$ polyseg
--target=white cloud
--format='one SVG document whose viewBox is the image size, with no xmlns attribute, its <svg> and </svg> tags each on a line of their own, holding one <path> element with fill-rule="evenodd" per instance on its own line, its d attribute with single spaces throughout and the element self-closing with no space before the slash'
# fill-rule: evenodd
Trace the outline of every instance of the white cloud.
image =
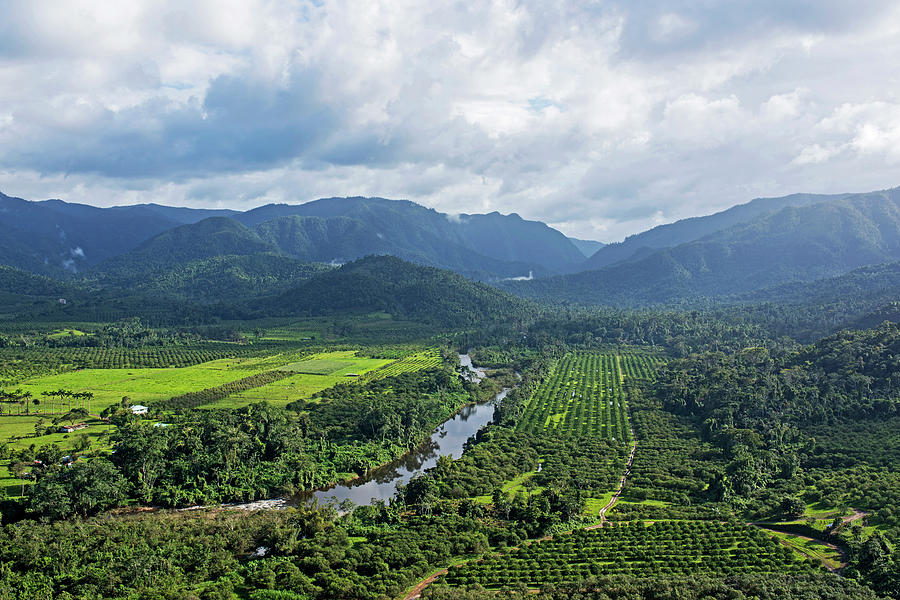
<svg viewBox="0 0 900 600">
<path fill-rule="evenodd" d="M 363 194 L 412 199 L 452 214 L 499 210 L 556 223 L 569 234 L 609 241 L 662 221 L 718 210 L 753 197 L 801 191 L 865 190 L 898 185 L 895 167 L 900 158 L 900 106 L 893 58 L 900 52 L 900 10 L 890 2 L 821 0 L 798 12 L 775 2 L 699 3 L 646 2 L 556 3 L 504 0 L 464 3 L 239 0 L 194 2 L 73 0 L 64 4 L 39 0 L 3 3 L 4 22 L 0 23 L 0 190 L 34 199 L 54 197 L 103 205 L 150 202 L 243 208 L 270 201 L 300 202 L 320 196 Z"/>
</svg>

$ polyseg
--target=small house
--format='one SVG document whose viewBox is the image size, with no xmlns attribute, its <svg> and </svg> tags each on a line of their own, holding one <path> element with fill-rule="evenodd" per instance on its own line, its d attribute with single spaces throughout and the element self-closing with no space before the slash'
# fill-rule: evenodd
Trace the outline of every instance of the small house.
<svg viewBox="0 0 900 600">
<path fill-rule="evenodd" d="M 75 427 L 73 426 L 60 426 L 58 430 L 59 433 L 71 433 L 75 431 Z"/>
<path fill-rule="evenodd" d="M 129 407 L 132 413 L 132 414 L 139 415 L 143 415 L 148 413 L 149 407 L 142 405 L 133 405 Z"/>
</svg>

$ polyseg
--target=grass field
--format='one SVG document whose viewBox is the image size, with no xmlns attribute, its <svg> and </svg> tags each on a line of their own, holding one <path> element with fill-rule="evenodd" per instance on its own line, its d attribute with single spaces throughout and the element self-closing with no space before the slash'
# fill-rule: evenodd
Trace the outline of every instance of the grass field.
<svg viewBox="0 0 900 600">
<path fill-rule="evenodd" d="M 842 565 L 840 552 L 819 541 L 810 539 L 787 533 L 769 530 L 763 530 L 767 533 L 780 540 L 792 548 L 815 559 L 820 561 L 826 566 L 832 569 L 837 569 Z"/>
<path fill-rule="evenodd" d="M 394 362 L 390 359 L 357 358 L 356 351 L 339 351 L 311 355 L 303 360 L 278 367 L 282 369 L 296 371 L 297 375 L 257 388 L 234 394 L 215 403 L 206 405 L 201 408 L 233 408 L 264 400 L 275 406 L 284 406 L 294 401 L 308 398 L 318 392 L 340 383 L 356 380 L 352 375 L 362 375 Z"/>
<path fill-rule="evenodd" d="M 508 498 L 512 499 L 517 495 L 521 493 L 529 496 L 537 494 L 543 491 L 544 487 L 535 485 L 527 486 L 526 482 L 530 480 L 536 473 L 536 471 L 531 471 L 522 473 L 513 479 L 504 483 L 500 490 L 505 493 Z M 493 499 L 492 495 L 480 495 L 472 498 L 473 501 L 482 504 L 488 504 L 492 503 Z"/>
<path fill-rule="evenodd" d="M 110 405 L 117 404 L 127 395 L 133 403 L 146 404 L 167 399 L 173 396 L 216 386 L 271 368 L 269 360 L 256 358 L 219 359 L 190 367 L 155 369 L 140 368 L 132 369 L 86 369 L 30 379 L 16 386 L 42 400 L 41 406 L 36 410 L 49 410 L 46 399 L 41 396 L 41 392 L 63 388 L 76 392 L 92 392 L 95 397 L 91 400 L 90 413 L 97 414 Z M 0 438 L 4 432 L 0 430 Z"/>
</svg>

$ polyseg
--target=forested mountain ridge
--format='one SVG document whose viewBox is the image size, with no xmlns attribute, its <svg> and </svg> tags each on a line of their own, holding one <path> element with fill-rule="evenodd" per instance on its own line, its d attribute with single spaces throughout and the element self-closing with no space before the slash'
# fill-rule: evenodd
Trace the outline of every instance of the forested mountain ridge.
<svg viewBox="0 0 900 600">
<path fill-rule="evenodd" d="M 354 197 L 322 199 L 299 205 L 266 205 L 234 217 L 275 242 L 287 253 L 304 260 L 345 262 L 370 254 L 389 254 L 419 263 L 476 275 L 480 273 L 503 277 L 526 275 L 529 269 L 547 273 L 566 271 L 579 264 L 583 257 L 576 247 L 561 233 L 540 222 L 524 220 L 516 214 L 502 215 L 496 212 L 484 215 L 447 215 L 409 201 Z"/>
<path fill-rule="evenodd" d="M 267 314 L 286 314 L 307 316 L 366 313 L 376 311 L 386 312 L 398 318 L 439 324 L 450 327 L 464 327 L 491 321 L 513 321 L 521 316 L 527 306 L 525 302 L 489 286 L 469 280 L 455 273 L 412 264 L 390 256 L 371 256 L 346 264 L 339 268 L 317 275 L 270 301 L 263 301 L 252 305 Z"/>
<path fill-rule="evenodd" d="M 769 198 L 758 198 L 751 201 L 708 216 L 692 217 L 655 227 L 644 232 L 627 237 L 623 242 L 606 245 L 591 255 L 587 261 L 581 266 L 581 270 L 596 270 L 621 261 L 633 259 L 659 249 L 672 247 L 700 239 L 732 226 L 751 221 L 767 213 L 774 212 L 787 207 L 796 207 L 807 206 L 827 201 L 849 197 L 851 194 L 828 195 L 814 194 L 793 194 L 785 197 Z"/>
<path fill-rule="evenodd" d="M 89 275 L 88 282 L 122 289 L 132 293 L 169 297 L 206 304 L 223 302 L 241 303 L 255 297 L 275 294 L 332 267 L 319 263 L 309 263 L 276 254 L 263 252 L 243 255 L 218 255 L 160 267 L 150 271 L 134 272 L 126 269 Z"/>
<path fill-rule="evenodd" d="M 704 297 L 730 296 L 790 282 L 807 281 L 838 275 L 862 266 L 900 260 L 900 189 L 847 197 L 800 207 L 790 207 L 729 228 L 699 240 L 653 252 L 646 256 L 615 264 L 600 270 L 525 282 L 506 282 L 502 287 L 525 297 L 589 304 L 632 306 L 679 302 Z"/>
<path fill-rule="evenodd" d="M 33 202 L 0 194 L 0 229 L 4 233 L 0 238 L 0 263 L 34 272 L 56 276 L 81 271 L 104 260 L 131 250 L 147 239 L 173 227 L 201 220 L 219 211 L 176 209 L 154 205 L 144 205 L 103 208 L 54 200 Z"/>
<path fill-rule="evenodd" d="M 246 211 L 192 209 L 148 204 L 102 208 L 54 200 L 36 202 L 0 195 L 0 226 L 5 234 L 0 239 L 0 263 L 38 273 L 60 276 L 77 272 L 128 252 L 164 232 L 211 218 L 231 218 L 262 236 L 270 246 L 264 251 L 277 252 L 306 261 L 342 263 L 371 254 L 390 254 L 422 264 L 453 270 L 481 280 L 529 275 L 529 270 L 538 275 L 572 271 L 585 257 L 563 234 L 540 222 L 524 220 L 516 214 L 448 215 L 411 202 L 372 198 L 326 198 L 298 205 L 273 204 Z"/>
<path fill-rule="evenodd" d="M 193 224 L 183 225 L 166 231 L 148 240 L 132 251 L 109 260 L 99 266 L 98 271 L 108 273 L 117 272 L 127 274 L 144 272 L 155 269 L 170 268 L 191 261 L 230 255 L 248 255 L 260 253 L 277 253 L 278 249 L 261 238 L 254 232 L 238 222 L 227 217 L 211 217 Z"/>
</svg>

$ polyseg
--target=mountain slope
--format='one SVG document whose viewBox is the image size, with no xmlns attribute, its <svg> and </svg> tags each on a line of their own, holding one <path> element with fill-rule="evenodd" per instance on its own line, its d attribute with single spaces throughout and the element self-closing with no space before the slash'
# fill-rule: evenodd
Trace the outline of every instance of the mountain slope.
<svg viewBox="0 0 900 600">
<path fill-rule="evenodd" d="M 579 238 L 568 237 L 569 240 L 585 257 L 589 258 L 602 248 L 608 245 L 600 241 L 577 239 Z"/>
<path fill-rule="evenodd" d="M 620 243 L 609 244 L 601 248 L 582 264 L 581 270 L 596 270 L 626 260 L 632 260 L 651 253 L 655 250 L 676 246 L 703 238 L 730 227 L 751 221 L 763 215 L 789 207 L 801 207 L 844 198 L 851 196 L 850 194 L 833 195 L 796 194 L 783 197 L 756 199 L 746 204 L 738 205 L 721 212 L 706 216 L 683 219 L 671 224 L 661 225 L 644 232 L 630 236 Z"/>
<path fill-rule="evenodd" d="M 471 275 L 497 278 L 524 275 L 530 270 L 540 273 L 564 272 L 579 264 L 584 257 L 564 235 L 540 222 L 527 221 L 514 214 L 463 215 L 450 216 L 408 201 L 353 197 L 321 199 L 300 205 L 268 205 L 234 216 L 236 220 L 256 229 L 263 237 L 277 244 L 285 252 L 305 260 L 333 261 L 342 262 L 370 254 L 390 254 L 422 264 L 450 269 Z"/>
<path fill-rule="evenodd" d="M 77 272 L 132 249 L 147 239 L 180 224 L 188 218 L 186 212 L 176 219 L 151 205 L 121 207 L 106 209 L 54 200 L 32 202 L 0 194 L 0 229 L 3 233 L 0 243 L 0 263 L 40 273 L 54 275 Z"/>
<path fill-rule="evenodd" d="M 618 263 L 599 270 L 529 282 L 504 283 L 505 288 L 527 297 L 595 304 L 633 306 L 736 294 L 793 281 L 807 281 L 837 275 L 861 266 L 900 259 L 900 190 L 850 196 L 801 207 L 789 207 L 687 244 L 652 252 L 643 257 Z"/>
<path fill-rule="evenodd" d="M 179 226 L 164 232 L 148 240 L 132 251 L 107 261 L 98 267 L 99 272 L 126 276 L 162 268 L 167 268 L 192 261 L 230 255 L 248 255 L 260 253 L 276 253 L 278 249 L 262 239 L 254 232 L 238 222 L 226 217 L 211 217 L 197 223 Z"/>
<path fill-rule="evenodd" d="M 164 296 L 206 304 L 222 302 L 229 303 L 240 303 L 252 298 L 277 294 L 331 267 L 317 263 L 305 263 L 289 257 L 266 253 L 244 255 L 226 255 L 175 263 L 159 267 L 151 271 L 137 273 L 126 270 L 98 275 L 90 282 L 124 289 L 135 293 L 158 297 Z"/>
<path fill-rule="evenodd" d="M 127 216 L 107 214 L 101 209 L 80 205 L 70 205 L 58 201 L 30 202 L 0 194 L 0 228 L 3 232 L 0 248 L 0 260 L 5 264 L 39 273 L 59 276 L 67 272 L 76 272 L 95 262 L 136 245 L 137 229 L 144 229 L 157 233 L 171 227 L 171 222 L 148 213 L 138 220 Z"/>
<path fill-rule="evenodd" d="M 349 263 L 339 268 L 316 276 L 272 300 L 256 303 L 257 309 L 285 314 L 306 316 L 386 312 L 398 318 L 457 327 L 473 325 L 499 319 L 516 319 L 526 305 L 520 300 L 486 285 L 473 282 L 455 273 L 412 264 L 390 256 L 371 256 Z"/>
</svg>

